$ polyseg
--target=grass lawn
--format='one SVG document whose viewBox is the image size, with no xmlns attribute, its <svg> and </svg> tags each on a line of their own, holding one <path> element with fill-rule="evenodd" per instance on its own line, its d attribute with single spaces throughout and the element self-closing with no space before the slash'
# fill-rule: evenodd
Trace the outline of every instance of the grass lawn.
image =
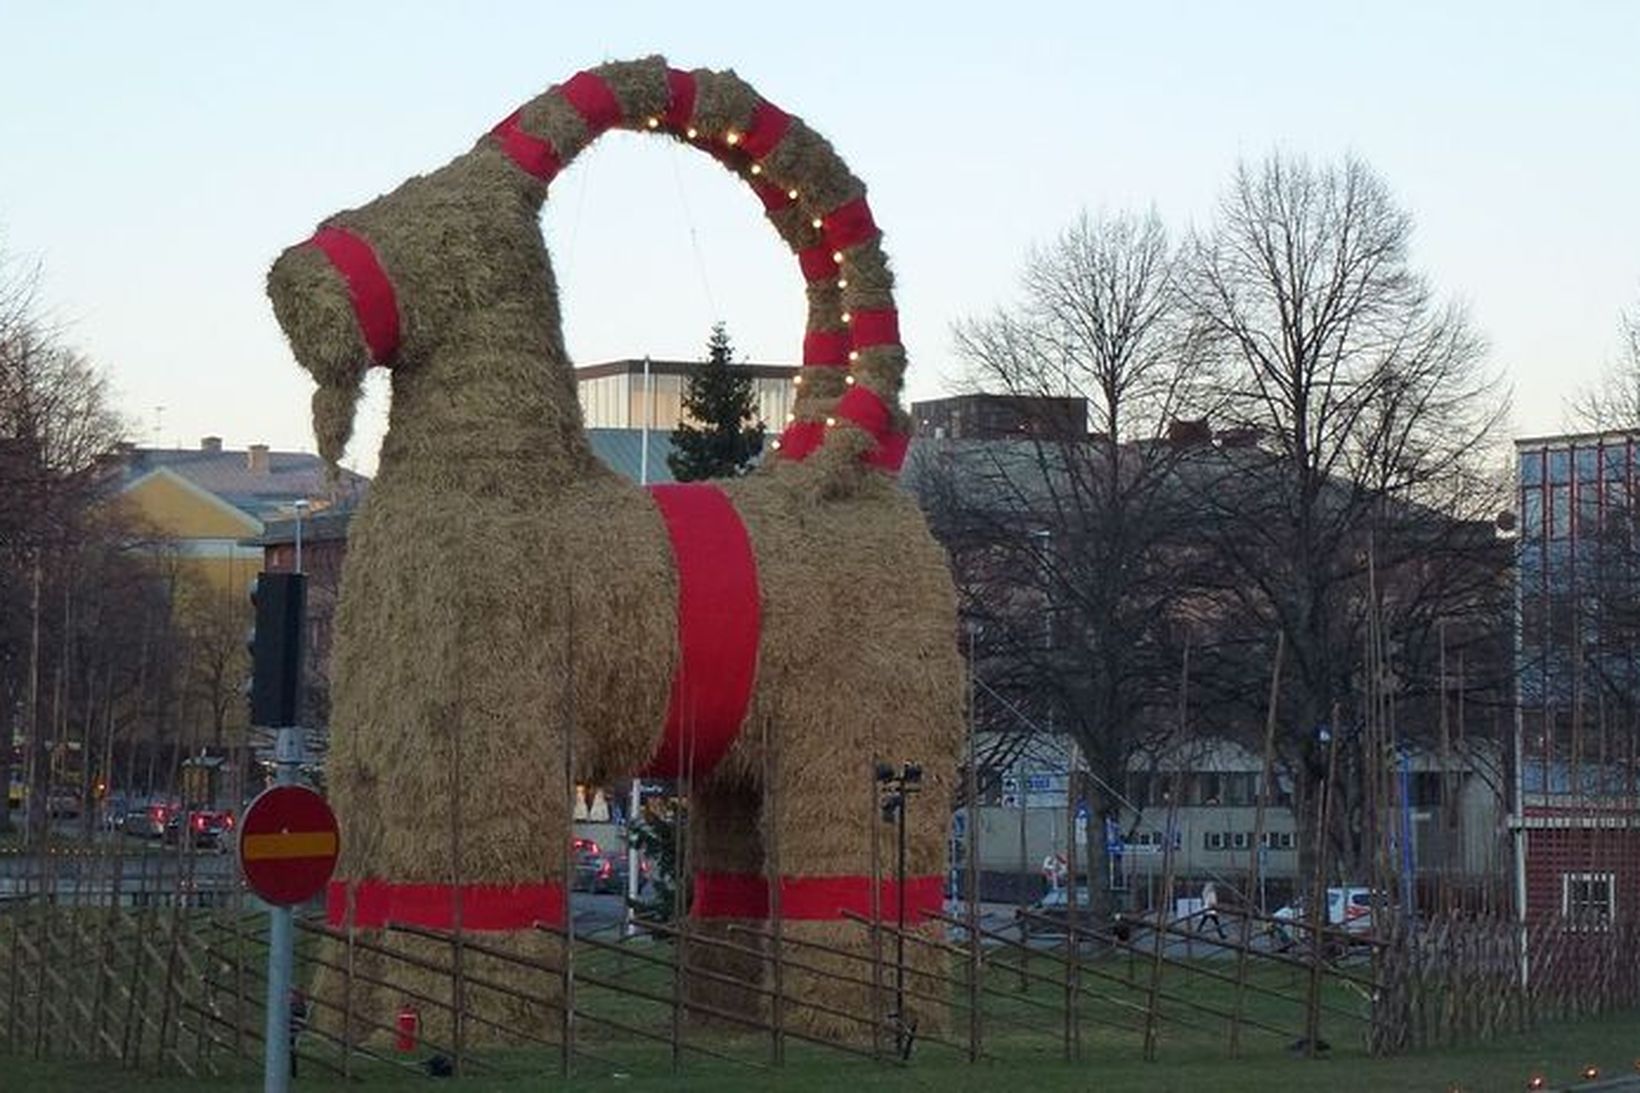
<svg viewBox="0 0 1640 1093">
<path fill-rule="evenodd" d="M 618 1063 L 578 1059 L 571 1082 L 559 1084 L 556 1055 L 551 1052 L 492 1053 L 487 1058 L 494 1069 L 439 1086 L 470 1091 L 558 1088 L 581 1090 L 821 1091 L 845 1088 L 958 1091 L 1083 1089 L 1167 1091 L 1287 1091 L 1478 1090 L 1523 1090 L 1530 1075 L 1543 1074 L 1552 1090 L 1576 1083 L 1585 1064 L 1599 1064 L 1603 1077 L 1631 1074 L 1640 1051 L 1640 1011 L 1554 1025 L 1494 1044 L 1375 1060 L 1350 1051 L 1314 1061 L 1271 1053 L 1229 1061 L 1222 1049 L 1165 1050 L 1160 1062 L 1146 1064 L 1131 1045 L 1106 1047 L 1086 1040 L 1084 1061 L 1068 1065 L 1043 1046 L 1034 1054 L 1013 1043 L 1002 1060 L 970 1065 L 946 1052 L 923 1049 L 909 1066 L 895 1067 L 792 1047 L 783 1070 L 765 1070 L 691 1057 L 677 1075 L 671 1074 L 664 1048 L 596 1045 L 600 1054 L 618 1056 Z M 7 1058 L 0 1062 L 0 1082 L 7 1091 L 125 1093 L 129 1090 L 260 1089 L 260 1073 L 252 1068 L 243 1078 L 187 1079 L 127 1072 L 116 1067 Z M 364 1063 L 357 1082 L 306 1072 L 295 1085 L 300 1089 L 394 1088 L 426 1080 L 378 1063 Z"/>
</svg>

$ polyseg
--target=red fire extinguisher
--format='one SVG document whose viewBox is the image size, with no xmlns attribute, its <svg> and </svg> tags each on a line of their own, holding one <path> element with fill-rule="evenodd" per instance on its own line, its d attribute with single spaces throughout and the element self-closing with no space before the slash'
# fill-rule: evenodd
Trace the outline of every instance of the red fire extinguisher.
<svg viewBox="0 0 1640 1093">
<path fill-rule="evenodd" d="M 403 1053 L 416 1051 L 419 1026 L 419 1012 L 406 1002 L 397 1013 L 396 1027 L 397 1033 L 395 1043 L 396 1050 Z"/>
</svg>

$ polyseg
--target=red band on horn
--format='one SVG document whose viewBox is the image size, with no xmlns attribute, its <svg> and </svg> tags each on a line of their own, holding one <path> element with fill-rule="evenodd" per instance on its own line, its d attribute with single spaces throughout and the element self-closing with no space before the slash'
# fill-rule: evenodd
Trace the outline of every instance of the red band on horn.
<svg viewBox="0 0 1640 1093">
<path fill-rule="evenodd" d="M 882 878 L 877 885 L 877 906 L 873 908 L 871 876 L 784 876 L 779 880 L 780 916 L 787 920 L 824 921 L 844 919 L 847 912 L 870 919 L 874 911 L 886 921 L 897 917 L 900 887 L 894 878 Z M 766 919 L 772 912 L 768 880 L 760 874 L 696 873 L 691 916 L 700 919 L 726 918 Z M 909 924 L 919 924 L 944 910 L 944 878 L 939 875 L 908 877 L 905 884 L 906 915 Z"/>
<path fill-rule="evenodd" d="M 851 315 L 850 330 L 852 349 L 861 350 L 877 346 L 901 344 L 896 310 L 892 309 L 856 311 Z"/>
<path fill-rule="evenodd" d="M 787 190 L 758 178 L 754 178 L 749 181 L 752 188 L 759 198 L 767 213 L 774 213 L 791 206 L 794 202 Z"/>
<path fill-rule="evenodd" d="M 523 131 L 518 124 L 522 109 L 515 111 L 495 126 L 491 132 L 500 145 L 503 151 L 521 170 L 543 182 L 550 182 L 563 165 L 549 141 Z"/>
<path fill-rule="evenodd" d="M 668 105 L 662 121 L 669 130 L 682 132 L 692 120 L 696 99 L 696 81 L 693 73 L 670 68 L 667 73 Z"/>
<path fill-rule="evenodd" d="M 849 421 L 866 431 L 876 442 L 876 448 L 863 457 L 867 463 L 896 473 L 902 465 L 909 446 L 909 436 L 895 429 L 893 413 L 887 404 L 878 394 L 862 384 L 854 384 L 840 399 L 834 411 L 835 417 Z"/>
<path fill-rule="evenodd" d="M 559 93 L 584 120 L 594 137 L 622 121 L 621 106 L 606 82 L 591 71 L 582 71 L 574 76 L 559 88 Z"/>
<path fill-rule="evenodd" d="M 833 251 L 841 251 L 853 246 L 873 240 L 880 234 L 865 198 L 860 197 L 840 205 L 822 218 L 823 232 L 827 244 Z"/>
<path fill-rule="evenodd" d="M 824 426 L 821 421 L 799 420 L 789 424 L 781 435 L 779 454 L 783 457 L 799 461 L 804 459 L 820 446 L 824 438 Z"/>
<path fill-rule="evenodd" d="M 362 928 L 380 928 L 392 925 L 405 925 L 440 930 L 454 930 L 456 922 L 456 887 L 444 884 L 397 883 L 376 879 L 354 881 L 332 880 L 327 887 L 326 922 L 335 929 L 349 926 L 348 899 L 350 888 L 353 898 L 351 925 Z M 460 923 L 463 931 L 504 931 L 528 929 L 539 923 L 556 927 L 565 923 L 566 900 L 563 885 L 552 883 L 522 884 L 471 884 L 460 886 Z"/>
<path fill-rule="evenodd" d="M 754 112 L 749 128 L 740 141 L 740 145 L 747 154 L 754 159 L 761 159 L 770 154 L 789 129 L 792 118 L 778 107 L 766 101 L 760 101 Z"/>
<path fill-rule="evenodd" d="M 642 774 L 653 777 L 706 776 L 730 749 L 745 719 L 755 676 L 760 629 L 761 601 L 755 557 L 746 530 L 727 495 L 715 484 L 655 484 L 648 489 L 667 529 L 677 574 L 679 661 L 674 673 L 662 742 Z"/>
<path fill-rule="evenodd" d="M 797 253 L 801 270 L 806 281 L 813 282 L 835 278 L 839 274 L 833 248 L 823 245 L 806 248 Z"/>
<path fill-rule="evenodd" d="M 318 229 L 311 241 L 326 257 L 345 281 L 353 310 L 367 348 L 374 363 L 386 364 L 399 346 L 400 322 L 394 289 L 369 242 L 347 229 L 335 225 Z"/>
<path fill-rule="evenodd" d="M 847 330 L 817 331 L 806 333 L 803 344 L 803 366 L 817 366 L 821 367 L 844 366 L 848 363 L 848 355 L 850 344 L 849 333 Z"/>
</svg>

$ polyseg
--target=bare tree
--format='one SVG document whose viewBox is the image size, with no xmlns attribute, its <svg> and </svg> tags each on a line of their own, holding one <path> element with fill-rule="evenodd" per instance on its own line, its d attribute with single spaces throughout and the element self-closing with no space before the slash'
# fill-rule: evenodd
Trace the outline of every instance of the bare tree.
<svg viewBox="0 0 1640 1093">
<path fill-rule="evenodd" d="M 1019 304 L 955 327 L 956 344 L 978 388 L 1006 396 L 1017 419 L 1014 438 L 980 443 L 926 441 L 910 472 L 934 527 L 952 553 L 965 616 L 978 627 L 977 666 L 983 688 L 1007 705 L 1001 725 L 1017 729 L 1020 710 L 1042 727 L 1069 733 L 1090 765 L 1094 832 L 1118 813 L 1128 760 L 1161 726 L 1177 673 L 1184 515 L 1170 483 L 1188 447 L 1166 441 L 1170 425 L 1193 406 L 1201 387 L 1192 339 L 1181 308 L 1173 250 L 1157 216 L 1084 217 L 1027 261 Z M 1092 885 L 1095 901 L 1106 899 L 1102 886 Z"/>
<path fill-rule="evenodd" d="M 1246 680 L 1259 678 L 1278 631 L 1289 649 L 1279 744 L 1302 820 L 1327 769 L 1319 728 L 1344 714 L 1331 737 L 1361 760 L 1354 732 L 1367 718 L 1366 694 L 1396 691 L 1404 701 L 1432 685 L 1435 626 L 1481 637 L 1498 633 L 1486 623 L 1458 624 L 1496 606 L 1506 554 L 1493 542 L 1489 522 L 1503 501 L 1485 469 L 1504 406 L 1495 381 L 1482 367 L 1483 345 L 1460 307 L 1440 302 L 1408 260 L 1412 223 L 1379 176 L 1358 159 L 1322 166 L 1274 155 L 1238 167 L 1220 204 L 1217 225 L 1194 244 L 1188 289 L 1193 313 L 1218 362 L 1222 414 L 1256 440 L 1196 483 L 1199 508 L 1219 566 L 1218 592 L 1233 608 L 1222 620 L 1216 656 L 1221 700 L 1259 699 Z M 1346 802 L 1345 867 L 1360 866 L 1363 803 Z"/>
<path fill-rule="evenodd" d="M 1595 387 L 1580 394 L 1574 402 L 1572 410 L 1574 419 L 1585 428 L 1598 431 L 1640 428 L 1640 306 L 1619 315 L 1620 347 L 1617 356 Z"/>
<path fill-rule="evenodd" d="M 38 270 L 21 267 L 0 254 L 0 620 L 0 715 L 6 745 L 0 758 L 0 784 L 10 784 L 11 732 L 18 721 L 27 727 L 29 763 L 34 771 L 31 818 L 43 822 L 48 771 L 44 756 L 46 724 L 42 700 L 43 680 L 62 678 L 46 672 L 44 661 L 64 646 L 44 644 L 42 629 L 52 604 L 73 602 L 64 585 L 77 547 L 93 523 L 90 513 L 124 427 L 111 407 L 105 381 L 85 359 L 62 346 L 40 313 L 37 298 Z"/>
</svg>

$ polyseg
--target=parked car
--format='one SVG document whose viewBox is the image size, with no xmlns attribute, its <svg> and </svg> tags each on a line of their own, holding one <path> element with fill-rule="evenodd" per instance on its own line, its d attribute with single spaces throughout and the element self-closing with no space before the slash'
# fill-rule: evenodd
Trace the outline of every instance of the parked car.
<svg viewBox="0 0 1640 1093">
<path fill-rule="evenodd" d="M 132 837 L 157 839 L 163 836 L 168 822 L 177 810 L 175 805 L 164 802 L 151 802 L 147 804 L 129 808 L 119 820 L 118 827 L 123 833 Z"/>
<path fill-rule="evenodd" d="M 1364 886 L 1328 887 L 1325 925 L 1356 935 L 1370 934 L 1373 929 L 1373 907 L 1384 900 L 1384 895 Z M 1305 935 L 1310 916 L 1305 898 L 1301 897 L 1274 912 L 1273 918 L 1277 920 L 1270 929 L 1278 943 L 1285 947 L 1293 944 Z"/>
<path fill-rule="evenodd" d="M 627 890 L 628 864 L 626 850 L 622 849 L 604 849 L 594 839 L 575 837 L 572 847 L 574 871 L 572 886 L 574 890 L 602 894 L 624 894 Z M 647 859 L 640 858 L 640 883 L 649 876 L 650 864 Z"/>
<path fill-rule="evenodd" d="M 189 844 L 196 848 L 211 849 L 221 852 L 228 848 L 235 821 L 231 810 L 193 809 L 174 811 L 165 822 L 163 833 L 164 841 L 169 844 L 177 843 L 185 827 L 190 833 Z"/>
</svg>

